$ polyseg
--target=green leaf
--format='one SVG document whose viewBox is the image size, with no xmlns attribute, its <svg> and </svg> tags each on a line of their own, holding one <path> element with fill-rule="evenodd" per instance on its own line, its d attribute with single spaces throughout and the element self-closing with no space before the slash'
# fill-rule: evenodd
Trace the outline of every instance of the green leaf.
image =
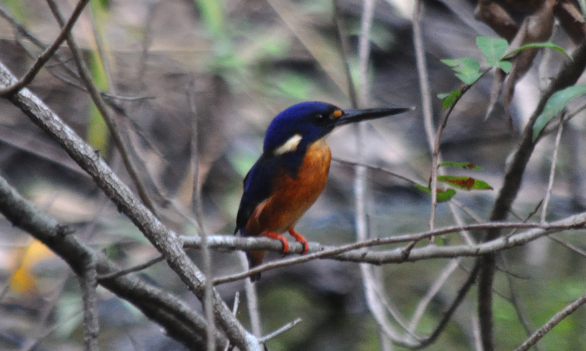
<svg viewBox="0 0 586 351">
<path fill-rule="evenodd" d="M 446 183 L 457 188 L 465 190 L 473 190 L 471 189 L 480 190 L 492 190 L 493 188 L 485 182 L 471 177 L 463 176 L 437 176 L 437 180 Z"/>
<path fill-rule="evenodd" d="M 216 38 L 225 36 L 225 16 L 221 1 L 211 0 L 195 0 L 198 6 L 203 20 L 210 34 Z"/>
<path fill-rule="evenodd" d="M 89 111 L 89 121 L 87 129 L 87 141 L 93 148 L 100 151 L 104 155 L 107 153 L 109 145 L 109 138 L 108 140 L 109 133 L 108 128 L 101 114 L 95 105 L 91 103 Z M 92 76 L 92 78 L 97 87 L 102 91 L 106 91 L 108 88 L 108 82 L 101 59 L 96 50 L 91 52 L 89 66 Z"/>
<path fill-rule="evenodd" d="M 439 164 L 438 167 L 453 167 L 460 168 L 468 170 L 482 170 L 482 168 L 472 163 L 464 162 L 455 162 L 447 161 Z"/>
<path fill-rule="evenodd" d="M 574 99 L 582 95 L 586 94 L 586 84 L 578 84 L 559 91 L 553 94 L 547 101 L 543 111 L 538 117 L 533 127 L 533 141 L 535 141 L 548 122 L 559 113 Z"/>
<path fill-rule="evenodd" d="M 480 65 L 478 61 L 472 58 L 464 57 L 465 58 L 453 59 L 442 59 L 441 62 L 451 67 L 456 72 L 456 76 L 462 81 L 466 84 L 470 85 L 474 83 L 482 75 L 479 71 Z"/>
<path fill-rule="evenodd" d="M 455 90 L 455 91 L 448 93 L 441 93 L 437 95 L 437 97 L 443 100 L 442 105 L 442 109 L 445 110 L 449 108 L 460 98 L 461 94 L 462 94 L 460 90 Z"/>
<path fill-rule="evenodd" d="M 508 47 L 508 43 L 505 39 L 499 38 L 492 38 L 481 36 L 476 38 L 476 43 L 485 58 L 488 65 L 494 67 L 500 67 L 499 63 L 505 54 Z"/>
<path fill-rule="evenodd" d="M 441 190 L 443 189 L 437 189 L 436 194 L 436 199 L 438 203 L 449 201 L 450 199 L 456 195 L 456 191 L 453 189 Z M 418 184 L 414 184 L 415 187 L 420 190 L 427 193 L 427 194 L 431 195 L 431 190 L 427 187 Z"/>
<path fill-rule="evenodd" d="M 566 56 L 570 57 L 564 49 L 550 42 L 545 42 L 541 43 L 530 43 L 522 46 L 510 52 L 503 56 L 503 58 L 509 57 L 514 54 L 518 52 L 526 49 L 535 48 L 548 48 L 556 50 L 560 52 Z"/>
<path fill-rule="evenodd" d="M 512 63 L 509 61 L 499 61 L 497 64 L 498 67 L 502 69 L 505 73 L 509 73 L 512 67 Z"/>
</svg>

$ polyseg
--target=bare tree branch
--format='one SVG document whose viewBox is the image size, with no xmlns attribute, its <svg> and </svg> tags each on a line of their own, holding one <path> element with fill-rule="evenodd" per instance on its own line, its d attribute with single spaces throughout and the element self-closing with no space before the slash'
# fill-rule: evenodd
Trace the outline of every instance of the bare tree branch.
<svg viewBox="0 0 586 351">
<path fill-rule="evenodd" d="M 527 164 L 539 139 L 533 141 L 533 127 L 538 117 L 542 112 L 547 101 L 555 92 L 574 84 L 583 72 L 586 65 L 586 42 L 583 42 L 574 52 L 571 60 L 567 61 L 559 73 L 542 95 L 536 108 L 523 132 L 520 142 L 514 151 L 513 156 L 507 165 L 503 183 L 493 207 L 490 217 L 490 221 L 502 221 L 506 218 L 519 191 L 523 175 Z M 493 253 L 480 258 L 483 262 L 479 280 L 478 310 L 481 334 L 484 351 L 494 351 L 494 346 L 492 302 L 492 286 L 494 277 L 495 259 Z M 484 241 L 490 241 L 500 236 L 500 229 L 493 228 L 486 231 Z"/>
<path fill-rule="evenodd" d="M 91 98 L 106 124 L 114 142 L 121 156 L 125 166 L 138 192 L 141 199 L 148 209 L 156 215 L 157 214 L 153 203 L 131 159 L 129 150 L 124 141 L 123 132 L 123 128 L 119 128 L 118 124 L 108 106 L 105 102 L 99 90 L 92 80 L 90 71 L 84 61 L 81 51 L 70 33 L 67 36 L 67 43 L 70 48 L 81 79 L 89 93 Z M 63 19 L 54 0 L 46 0 L 58 23 L 63 27 Z"/>
<path fill-rule="evenodd" d="M 581 213 L 550 224 L 508 223 L 489 223 L 473 224 L 462 227 L 448 227 L 416 234 L 411 234 L 382 238 L 377 238 L 336 247 L 318 245 L 314 243 L 309 243 L 309 253 L 302 256 L 266 263 L 248 271 L 215 279 L 214 285 L 221 284 L 242 279 L 253 274 L 285 266 L 309 261 L 318 258 L 323 258 L 362 263 L 381 264 L 409 262 L 433 258 L 476 257 L 522 245 L 530 241 L 555 232 L 571 229 L 582 229 L 586 221 L 586 213 Z M 381 251 L 362 251 L 348 252 L 362 248 L 402 242 L 414 242 L 434 236 L 465 230 L 485 230 L 489 228 L 534 228 L 524 232 L 499 238 L 492 241 L 473 245 L 438 246 L 432 245 L 412 249 L 407 253 L 405 248 Z M 209 248 L 214 248 L 250 250 L 268 250 L 282 253 L 282 244 L 277 240 L 266 238 L 240 238 L 227 236 L 209 236 L 208 241 Z M 188 237 L 182 237 L 185 247 L 197 247 L 201 245 L 198 238 Z M 302 245 L 298 243 L 290 243 L 289 253 L 302 253 Z"/>
<path fill-rule="evenodd" d="M 545 335 L 565 318 L 574 312 L 580 307 L 586 303 L 586 293 L 569 304 L 563 309 L 552 316 L 549 321 L 540 328 L 533 333 L 523 344 L 518 347 L 515 351 L 525 351 L 530 348 Z"/>
<path fill-rule="evenodd" d="M 77 275 L 83 275 L 83 268 L 89 257 L 94 257 L 97 273 L 103 275 L 118 271 L 119 267 L 112 263 L 106 256 L 95 252 L 77 239 L 70 229 L 42 213 L 32 204 L 22 197 L 8 184 L 4 178 L 0 177 L 0 212 L 14 225 L 26 231 L 46 245 L 66 262 Z M 204 347 L 205 323 L 204 319 L 176 297 L 156 287 L 147 284 L 132 273 L 118 277 L 99 280 L 100 284 L 120 297 L 130 302 L 150 318 L 164 327 L 168 334 L 191 348 L 199 346 Z M 215 334 L 219 344 L 223 344 L 227 341 L 221 334 Z"/>
<path fill-rule="evenodd" d="M 205 278 L 203 274 L 184 252 L 181 243 L 176 234 L 169 230 L 138 201 L 127 186 L 114 174 L 103 160 L 70 128 L 65 124 L 33 94 L 27 89 L 23 89 L 17 94 L 9 96 L 8 100 L 21 109 L 31 120 L 57 140 L 57 141 L 79 165 L 89 173 L 96 183 L 117 206 L 120 211 L 127 215 L 164 257 L 171 268 L 200 300 L 204 300 L 205 292 Z M 230 310 L 221 299 L 218 293 L 214 290 L 214 312 L 219 323 L 232 342 L 244 350 L 260 350 L 261 346 L 257 338 L 247 332 L 241 324 L 235 319 Z M 0 63 L 0 87 L 11 86 L 16 80 L 6 67 Z"/>
<path fill-rule="evenodd" d="M 60 33 L 51 46 L 44 51 L 38 58 L 37 60 L 25 75 L 19 80 L 14 82 L 9 86 L 4 86 L 0 91 L 0 97 L 13 95 L 18 92 L 26 86 L 33 80 L 40 70 L 53 55 L 70 33 L 73 26 L 81 14 L 84 8 L 89 1 L 90 0 L 80 0 L 69 19 L 62 28 Z"/>
<path fill-rule="evenodd" d="M 81 270 L 79 278 L 82 294 L 84 316 L 83 321 L 83 327 L 84 349 L 87 351 L 99 351 L 97 340 L 99 333 L 99 327 L 96 291 L 97 283 L 96 263 L 93 255 L 88 255 Z"/>
</svg>

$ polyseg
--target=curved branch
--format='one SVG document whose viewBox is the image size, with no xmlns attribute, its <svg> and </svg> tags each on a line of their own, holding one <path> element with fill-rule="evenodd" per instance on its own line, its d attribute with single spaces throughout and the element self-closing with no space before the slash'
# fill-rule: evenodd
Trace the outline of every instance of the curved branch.
<svg viewBox="0 0 586 351">
<path fill-rule="evenodd" d="M 93 261 L 95 271 L 99 274 L 104 275 L 113 273 L 119 270 L 118 266 L 111 262 L 105 255 L 93 250 L 79 241 L 67 227 L 60 225 L 57 221 L 41 212 L 31 203 L 22 197 L 8 184 L 4 178 L 0 177 L 0 212 L 14 225 L 24 230 L 46 245 L 66 262 L 77 275 L 84 276 L 84 270 L 89 260 Z M 176 297 L 158 288 L 146 283 L 134 274 L 127 274 L 123 276 L 98 280 L 100 284 L 121 298 L 128 301 L 139 309 L 148 317 L 163 327 L 170 336 L 181 342 L 190 348 L 205 347 L 204 335 L 206 335 L 206 324 L 204 319 Z M 224 336 L 216 334 L 217 344 L 225 344 L 226 340 Z"/>
<path fill-rule="evenodd" d="M 80 0 L 66 24 L 63 27 L 60 33 L 51 46 L 44 51 L 38 58 L 26 74 L 19 80 L 15 80 L 10 83 L 10 85 L 4 85 L 0 90 L 0 96 L 10 96 L 16 94 L 33 80 L 40 70 L 54 54 L 69 34 L 73 26 L 81 14 L 89 0 Z"/>
<path fill-rule="evenodd" d="M 580 307 L 586 303 L 586 293 L 569 304 L 563 309 L 552 316 L 552 318 L 540 328 L 533 333 L 523 344 L 518 347 L 515 351 L 525 351 L 530 348 L 545 335 L 565 318 L 571 314 L 575 311 Z"/>
<path fill-rule="evenodd" d="M 95 182 L 119 209 L 123 213 L 129 218 L 163 256 L 169 266 L 180 278 L 187 287 L 203 302 L 205 294 L 205 278 L 202 272 L 190 259 L 183 250 L 181 243 L 176 234 L 163 225 L 132 193 L 130 189 L 111 170 L 104 160 L 67 125 L 38 98 L 27 89 L 23 89 L 17 94 L 8 96 L 7 99 L 20 109 L 36 124 L 52 136 L 83 169 L 90 174 Z M 244 328 L 232 314 L 230 309 L 221 299 L 220 295 L 214 290 L 214 312 L 219 324 L 229 338 L 231 342 L 243 350 L 262 350 L 257 338 L 247 332 Z M 0 63 L 0 88 L 12 85 L 17 80 L 6 67 Z"/>
<path fill-rule="evenodd" d="M 586 42 L 583 42 L 574 52 L 572 58 L 562 69 L 543 94 L 524 131 L 520 142 L 513 153 L 513 157 L 506 167 L 504 182 L 495 202 L 490 217 L 490 221 L 500 221 L 506 218 L 519 191 L 525 170 L 536 144 L 539 139 L 533 141 L 533 127 L 535 122 L 544 109 L 546 102 L 556 92 L 574 84 L 582 74 L 586 66 Z M 483 262 L 479 280 L 478 311 L 483 347 L 485 351 L 492 351 L 494 347 L 494 342 L 492 318 L 492 284 L 494 276 L 495 262 L 495 256 L 491 254 L 480 258 Z M 490 241 L 500 236 L 500 229 L 494 228 L 486 231 L 485 241 Z"/>
</svg>

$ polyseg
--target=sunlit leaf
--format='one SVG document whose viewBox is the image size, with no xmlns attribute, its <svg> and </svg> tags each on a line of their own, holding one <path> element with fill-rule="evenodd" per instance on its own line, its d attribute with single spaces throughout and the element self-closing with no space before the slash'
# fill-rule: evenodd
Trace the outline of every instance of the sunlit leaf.
<svg viewBox="0 0 586 351">
<path fill-rule="evenodd" d="M 27 27 L 27 25 L 30 20 L 29 14 L 31 10 L 30 6 L 25 4 L 20 0 L 4 0 L 3 3 L 4 9 L 12 15 L 15 20 L 25 27 Z"/>
<path fill-rule="evenodd" d="M 437 95 L 437 97 L 443 100 L 442 105 L 442 109 L 445 110 L 451 107 L 459 98 L 462 94 L 460 90 L 456 90 L 449 93 L 441 93 Z"/>
<path fill-rule="evenodd" d="M 456 72 L 456 76 L 464 83 L 470 85 L 474 83 L 482 75 L 479 71 L 480 65 L 478 61 L 472 58 L 464 57 L 465 58 L 453 59 L 442 59 L 441 62 L 451 67 Z"/>
<path fill-rule="evenodd" d="M 446 183 L 457 188 L 465 190 L 473 190 L 471 189 L 480 190 L 492 190 L 493 188 L 485 182 L 471 177 L 463 176 L 437 176 L 437 180 Z"/>
<path fill-rule="evenodd" d="M 54 253 L 45 246 L 44 244 L 37 240 L 32 240 L 29 246 L 23 249 L 18 249 L 18 252 L 16 253 L 18 264 L 15 269 L 10 280 L 10 287 L 14 292 L 28 294 L 35 288 L 35 282 L 36 278 L 32 272 L 33 267 L 39 262 L 47 258 L 54 257 Z"/>
<path fill-rule="evenodd" d="M 437 189 L 436 194 L 436 198 L 438 203 L 449 201 L 450 199 L 456 195 L 456 191 L 453 189 L 441 190 L 443 189 Z M 431 195 L 431 190 L 427 187 L 418 184 L 414 184 L 415 187 L 420 190 L 427 193 L 429 195 Z"/>
<path fill-rule="evenodd" d="M 538 136 L 549 121 L 559 113 L 574 99 L 582 95 L 586 94 L 586 84 L 578 84 L 559 91 L 553 94 L 548 100 L 542 113 L 538 117 L 533 127 L 533 141 L 535 141 Z"/>
<path fill-rule="evenodd" d="M 476 38 L 476 43 L 485 58 L 488 65 L 494 67 L 500 67 L 499 63 L 505 54 L 508 47 L 508 43 L 505 39 L 499 38 L 492 38 L 481 36 Z"/>
<path fill-rule="evenodd" d="M 198 6 L 201 13 L 202 18 L 210 34 L 215 37 L 222 37 L 225 33 L 224 23 L 225 21 L 224 11 L 222 7 L 222 2 L 214 0 L 195 0 Z"/>
<path fill-rule="evenodd" d="M 453 167 L 460 168 L 468 170 L 481 170 L 483 169 L 479 166 L 472 163 L 464 162 L 455 162 L 447 161 L 439 164 L 438 167 Z"/>
<path fill-rule="evenodd" d="M 512 67 L 512 63 L 510 61 L 504 60 L 505 61 L 500 61 L 497 63 L 497 67 L 501 68 L 504 72 L 509 73 Z"/>
<path fill-rule="evenodd" d="M 571 58 L 563 48 L 550 42 L 544 42 L 542 43 L 530 43 L 522 46 L 506 54 L 503 58 L 509 57 L 520 51 L 527 49 L 534 48 L 548 48 L 556 50 L 567 56 Z"/>
<path fill-rule="evenodd" d="M 90 120 L 87 131 L 87 138 L 88 142 L 94 149 L 99 150 L 104 154 L 107 152 L 108 144 L 108 136 L 109 134 L 107 126 L 100 113 L 93 103 L 90 107 Z M 103 68 L 102 62 L 96 49 L 90 54 L 90 63 L 89 67 L 92 75 L 92 79 L 98 88 L 103 91 L 107 90 L 108 84 L 105 72 Z"/>
</svg>

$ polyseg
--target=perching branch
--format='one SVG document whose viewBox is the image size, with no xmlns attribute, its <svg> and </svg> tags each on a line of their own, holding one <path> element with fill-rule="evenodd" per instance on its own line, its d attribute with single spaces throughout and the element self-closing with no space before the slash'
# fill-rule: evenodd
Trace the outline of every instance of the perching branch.
<svg viewBox="0 0 586 351">
<path fill-rule="evenodd" d="M 473 224 L 462 227 L 448 227 L 426 232 L 371 239 L 337 247 L 324 246 L 314 243 L 309 243 L 309 253 L 305 255 L 266 263 L 251 270 L 226 277 L 215 278 L 214 285 L 221 284 L 242 279 L 254 274 L 276 268 L 305 262 L 318 258 L 323 258 L 354 262 L 377 264 L 412 262 L 427 259 L 463 257 L 476 257 L 497 252 L 522 245 L 552 233 L 572 229 L 582 229 L 586 223 L 586 213 L 582 213 L 548 224 L 514 223 L 489 223 Z M 355 251 L 363 248 L 383 245 L 418 241 L 438 235 L 458 232 L 462 230 L 485 230 L 489 228 L 532 228 L 527 231 L 504 237 L 498 238 L 492 241 L 473 245 L 438 246 L 430 245 L 419 248 L 413 248 L 407 255 L 405 248 L 397 248 L 392 250 L 376 251 Z M 282 245 L 280 241 L 267 238 L 243 238 L 224 235 L 208 236 L 208 247 L 213 248 L 248 250 L 264 250 L 282 252 Z M 198 237 L 182 237 L 185 247 L 197 248 L 202 244 Z M 291 242 L 289 246 L 289 253 L 301 253 L 303 249 L 301 243 Z"/>
</svg>

